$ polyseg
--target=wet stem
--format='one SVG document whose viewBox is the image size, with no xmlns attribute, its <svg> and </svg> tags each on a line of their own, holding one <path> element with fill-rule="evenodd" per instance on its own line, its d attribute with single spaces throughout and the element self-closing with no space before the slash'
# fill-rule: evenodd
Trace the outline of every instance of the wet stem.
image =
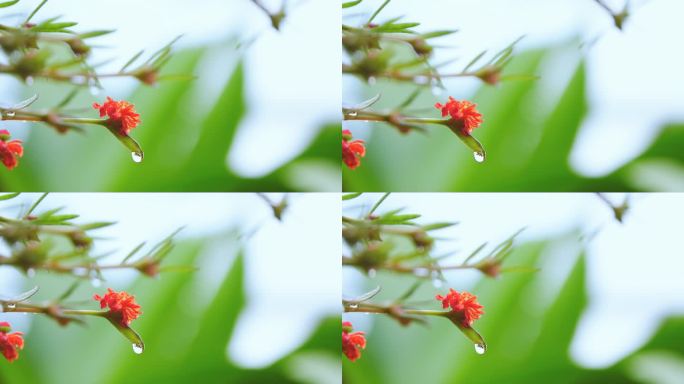
<svg viewBox="0 0 684 384">
<path fill-rule="evenodd" d="M 29 269 L 38 270 L 42 270 L 50 272 L 74 274 L 78 271 L 81 270 L 88 274 L 93 271 L 120 269 L 136 269 L 140 266 L 137 264 L 120 264 L 104 265 L 82 264 L 64 266 L 54 263 L 44 263 L 40 264 L 31 265 Z M 10 265 L 20 267 L 18 264 L 11 259 L 0 257 L 0 265 Z M 90 277 L 88 276 L 79 276 L 82 277 Z"/>
<path fill-rule="evenodd" d="M 5 313 L 26 313 L 49 314 L 51 310 L 49 306 L 41 306 L 22 303 L 18 303 L 2 302 L 0 305 Z M 60 313 L 61 315 L 82 316 L 80 315 L 87 316 L 106 317 L 109 312 L 108 311 L 90 310 L 62 309 L 61 308 Z"/>
<path fill-rule="evenodd" d="M 372 269 L 381 270 L 385 270 L 400 273 L 418 274 L 420 271 L 431 272 L 449 270 L 478 269 L 479 266 L 467 264 L 444 266 L 442 266 L 431 264 L 412 266 L 409 267 L 395 264 L 381 264 L 379 265 L 374 265 Z M 359 263 L 355 262 L 352 258 L 343 256 L 342 259 L 343 266 L 364 267 Z"/>
<path fill-rule="evenodd" d="M 408 117 L 395 114 L 388 114 L 366 111 L 361 111 L 357 112 L 348 112 L 344 113 L 344 120 L 349 121 L 383 122 L 392 123 L 392 119 L 398 119 L 401 123 L 412 124 L 430 124 L 447 125 L 449 121 L 448 119 L 430 118 Z"/>
<path fill-rule="evenodd" d="M 394 315 L 394 310 L 392 306 L 384 306 L 367 303 L 361 303 L 357 305 L 351 304 L 344 304 L 344 313 L 369 313 Z M 401 314 L 406 315 L 429 316 L 445 317 L 450 313 L 446 311 L 432 310 L 413 309 L 401 308 Z"/>
<path fill-rule="evenodd" d="M 41 122 L 49 122 L 49 117 L 47 114 L 43 114 L 27 112 L 22 112 L 20 113 L 15 113 L 15 115 L 11 116 L 5 113 L 2 117 L 2 120 L 7 121 L 18 121 Z M 97 125 L 106 126 L 107 120 L 103 119 L 91 118 L 59 117 L 59 122 L 66 124 L 92 124 Z"/>
</svg>

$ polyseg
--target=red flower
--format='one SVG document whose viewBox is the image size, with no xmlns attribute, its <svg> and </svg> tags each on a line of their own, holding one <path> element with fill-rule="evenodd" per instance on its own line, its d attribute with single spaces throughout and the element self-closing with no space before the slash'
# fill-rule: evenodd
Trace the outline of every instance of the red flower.
<svg viewBox="0 0 684 384">
<path fill-rule="evenodd" d="M 484 307 L 478 303 L 476 296 L 475 296 L 468 292 L 464 292 L 460 293 L 452 289 L 451 288 L 446 296 L 437 295 L 436 299 L 442 302 L 443 308 L 451 307 L 452 313 L 458 314 L 462 319 L 461 321 L 464 326 L 470 327 L 474 321 L 478 319 L 483 313 L 482 308 Z"/>
<path fill-rule="evenodd" d="M 10 330 L 10 324 L 6 322 L 0 322 L 0 351 L 9 362 L 13 362 L 15 360 L 19 357 L 18 350 L 23 349 L 24 345 L 24 341 L 22 337 L 23 334 L 20 332 L 8 333 Z"/>
<path fill-rule="evenodd" d="M 477 128 L 483 121 L 482 116 L 476 109 L 476 104 L 469 101 L 459 101 L 450 96 L 446 104 L 436 103 L 435 106 L 437 109 L 441 109 L 442 117 L 451 116 L 451 121 L 457 124 L 462 133 L 466 135 L 470 135 L 473 129 Z"/>
<path fill-rule="evenodd" d="M 347 357 L 352 362 L 356 360 L 361 357 L 361 349 L 365 349 L 366 345 L 366 340 L 364 336 L 364 332 L 350 332 L 354 329 L 350 322 L 342 322 L 342 346 L 343 352 Z"/>
<path fill-rule="evenodd" d="M 125 326 L 128 327 L 130 323 L 142 314 L 140 309 L 141 307 L 135 302 L 134 297 L 125 292 L 116 292 L 109 288 L 108 287 L 108 292 L 102 297 L 98 295 L 94 295 L 94 300 L 100 301 L 101 308 L 109 307 L 111 314 L 119 318 L 120 323 Z"/>
<path fill-rule="evenodd" d="M 23 156 L 23 151 L 22 142 L 19 140 L 15 140 L 7 141 L 10 137 L 10 133 L 6 130 L 0 130 L 0 157 L 4 165 L 10 170 L 11 170 L 18 165 L 18 158 Z"/>
<path fill-rule="evenodd" d="M 347 130 L 342 130 L 342 149 L 343 161 L 350 169 L 354 169 L 360 165 L 360 158 L 365 156 L 366 151 L 363 140 L 352 140 L 352 136 L 351 131 Z"/>
<path fill-rule="evenodd" d="M 131 130 L 137 126 L 140 122 L 139 114 L 135 112 L 134 105 L 126 101 L 116 101 L 108 96 L 104 104 L 101 105 L 97 103 L 92 104 L 94 109 L 99 109 L 100 117 L 108 116 L 108 123 L 114 128 L 118 129 L 121 134 L 128 135 Z"/>
</svg>

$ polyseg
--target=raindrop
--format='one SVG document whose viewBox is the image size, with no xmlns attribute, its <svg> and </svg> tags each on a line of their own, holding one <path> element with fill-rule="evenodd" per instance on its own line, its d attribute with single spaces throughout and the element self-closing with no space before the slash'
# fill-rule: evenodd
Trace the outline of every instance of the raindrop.
<svg viewBox="0 0 684 384">
<path fill-rule="evenodd" d="M 473 153 L 474 158 L 476 162 L 481 163 L 485 161 L 485 154 L 482 152 L 478 151 Z"/>
<path fill-rule="evenodd" d="M 435 80 L 432 81 L 431 89 L 431 93 L 435 96 L 440 96 L 443 94 L 444 90 L 443 86 L 441 85 L 439 81 L 435 79 Z"/>
<path fill-rule="evenodd" d="M 25 81 L 26 85 L 30 86 L 33 85 L 34 81 L 34 78 L 31 76 L 29 76 L 25 78 Z"/>
<path fill-rule="evenodd" d="M 88 84 L 89 84 L 89 93 L 90 91 L 91 95 L 96 96 L 100 94 L 101 90 L 101 89 L 97 82 L 93 79 L 91 79 Z"/>
<path fill-rule="evenodd" d="M 415 268 L 413 271 L 414 275 L 418 277 L 426 277 L 430 275 L 430 271 L 426 268 Z"/>
<path fill-rule="evenodd" d="M 34 278 L 36 274 L 36 273 L 35 269 L 31 268 L 29 268 L 26 272 L 27 276 L 30 278 Z"/>
<path fill-rule="evenodd" d="M 478 343 L 476 344 L 474 344 L 474 346 L 476 353 L 481 355 L 485 353 L 486 351 L 486 347 L 484 344 Z"/>
<path fill-rule="evenodd" d="M 420 76 L 415 76 L 414 79 L 413 79 L 416 84 L 421 85 L 427 85 L 429 81 L 429 78 L 426 76 L 418 75 Z"/>
<path fill-rule="evenodd" d="M 377 271 L 374 269 L 369 269 L 368 272 L 368 277 L 371 278 L 375 278 L 377 274 Z"/>
<path fill-rule="evenodd" d="M 15 309 L 16 307 L 16 303 L 10 302 L 11 303 L 7 303 L 7 308 L 11 309 Z"/>
<path fill-rule="evenodd" d="M 369 77 L 367 81 L 370 86 L 374 86 L 377 82 L 377 79 L 375 77 L 371 76 L 372 77 Z"/>
<path fill-rule="evenodd" d="M 86 84 L 86 77 L 81 75 L 71 76 L 71 81 L 73 84 L 84 85 Z"/>
<path fill-rule="evenodd" d="M 132 160 L 136 163 L 141 163 L 143 159 L 143 154 L 139 152 L 132 152 L 131 154 Z"/>
<path fill-rule="evenodd" d="M 142 354 L 144 350 L 144 349 L 143 345 L 137 343 L 133 343 L 135 344 L 132 344 L 132 348 L 134 353 L 137 354 Z"/>
</svg>

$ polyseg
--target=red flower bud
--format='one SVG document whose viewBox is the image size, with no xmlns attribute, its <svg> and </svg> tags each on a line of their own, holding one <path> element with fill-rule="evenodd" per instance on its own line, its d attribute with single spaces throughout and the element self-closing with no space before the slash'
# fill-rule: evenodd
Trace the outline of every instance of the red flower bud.
<svg viewBox="0 0 684 384">
<path fill-rule="evenodd" d="M 135 112 L 134 105 L 126 101 L 114 101 L 111 97 L 107 97 L 105 102 L 101 105 L 97 103 L 93 103 L 93 108 L 99 110 L 100 117 L 108 116 L 108 124 L 112 127 L 117 129 L 122 135 L 128 135 L 131 130 L 137 126 L 140 122 L 139 114 Z"/>
<path fill-rule="evenodd" d="M 0 351 L 3 355 L 9 362 L 13 362 L 15 360 L 19 357 L 18 350 L 23 349 L 24 343 L 22 336 L 23 334 L 20 332 L 9 333 L 11 327 L 9 323 L 5 322 L 0 322 Z"/>
<path fill-rule="evenodd" d="M 101 308 L 109 307 L 109 313 L 117 318 L 122 325 L 128 327 L 130 323 L 142 314 L 140 307 L 135 301 L 134 297 L 125 292 L 116 292 L 109 288 L 108 291 L 104 296 L 94 295 L 93 297 L 95 301 L 100 301 Z"/>
<path fill-rule="evenodd" d="M 470 135 L 473 129 L 478 128 L 483 121 L 482 116 L 476 109 L 476 104 L 469 101 L 459 101 L 450 96 L 446 104 L 436 103 L 435 106 L 437 109 L 441 109 L 442 117 L 451 116 L 451 122 L 457 125 L 456 128 L 460 129 L 463 134 Z"/>
<path fill-rule="evenodd" d="M 477 297 L 468 292 L 464 292 L 460 293 L 452 289 L 450 289 L 446 296 L 437 295 L 436 299 L 442 302 L 443 308 L 451 308 L 452 313 L 456 314 L 462 319 L 461 321 L 464 326 L 470 327 L 474 321 L 478 319 L 484 312 L 482 310 L 483 306 L 477 302 Z"/>
<path fill-rule="evenodd" d="M 344 163 L 352 170 L 359 166 L 361 162 L 360 158 L 365 156 L 366 151 L 363 140 L 352 140 L 352 133 L 348 130 L 343 130 L 342 135 L 342 155 Z"/>
<path fill-rule="evenodd" d="M 366 345 L 366 340 L 363 332 L 352 332 L 353 328 L 352 324 L 349 322 L 342 322 L 342 346 L 343 352 L 350 361 L 354 361 L 361 357 L 361 349 L 365 349 Z"/>
<path fill-rule="evenodd" d="M 23 151 L 22 142 L 19 140 L 15 140 L 7 141 L 10 137 L 10 133 L 6 130 L 0 130 L 0 159 L 5 166 L 10 170 L 18 165 L 18 158 L 23 156 Z"/>
</svg>

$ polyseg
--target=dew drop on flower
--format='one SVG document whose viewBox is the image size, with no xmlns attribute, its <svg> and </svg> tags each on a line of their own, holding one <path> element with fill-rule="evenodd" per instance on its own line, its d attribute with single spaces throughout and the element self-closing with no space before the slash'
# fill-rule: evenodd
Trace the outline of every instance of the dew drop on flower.
<svg viewBox="0 0 684 384">
<path fill-rule="evenodd" d="M 476 353 L 481 355 L 485 353 L 486 351 L 486 346 L 482 344 L 478 343 L 474 344 L 475 351 Z"/>
<path fill-rule="evenodd" d="M 474 158 L 476 162 L 481 163 L 485 161 L 485 157 L 484 153 L 478 151 L 473 153 Z"/>
<path fill-rule="evenodd" d="M 143 154 L 138 152 L 132 152 L 131 154 L 132 160 L 136 163 L 141 163 L 143 159 Z"/>
<path fill-rule="evenodd" d="M 369 269 L 367 273 L 369 278 L 375 278 L 377 274 L 377 272 L 376 270 L 371 268 L 372 269 Z"/>
<path fill-rule="evenodd" d="M 133 353 L 138 354 L 142 354 L 144 350 L 144 348 L 141 344 L 136 343 L 132 344 Z"/>
</svg>

